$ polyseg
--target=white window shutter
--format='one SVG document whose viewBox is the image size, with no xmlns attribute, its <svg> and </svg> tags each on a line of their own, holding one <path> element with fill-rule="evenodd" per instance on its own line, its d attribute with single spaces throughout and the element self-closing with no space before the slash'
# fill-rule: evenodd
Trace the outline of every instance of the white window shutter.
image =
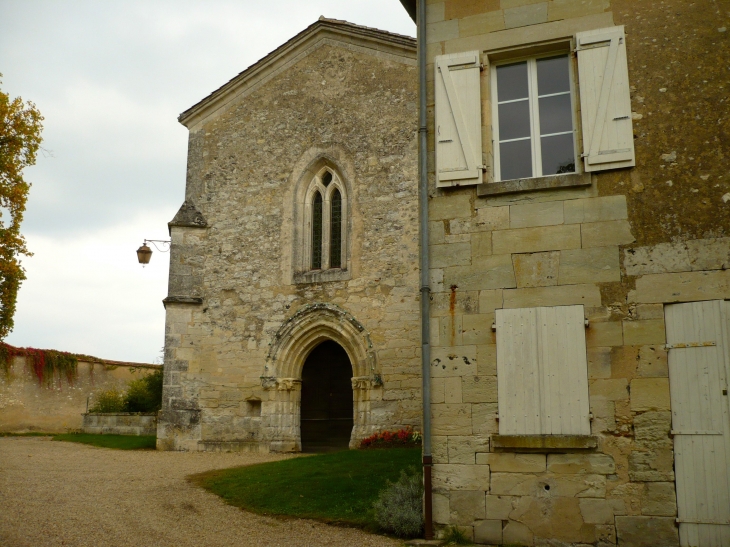
<svg viewBox="0 0 730 547">
<path fill-rule="evenodd" d="M 481 100 L 480 93 L 480 57 L 478 51 L 464 53 L 438 56 L 434 60 L 435 72 L 435 135 L 437 186 L 448 186 L 482 184 Z"/>
<path fill-rule="evenodd" d="M 499 425 L 500 435 L 559 434 L 590 435 L 590 427 L 586 350 L 583 306 L 563 306 L 496 310 Z"/>
<path fill-rule="evenodd" d="M 497 366 L 499 427 L 499 434 L 506 435 L 535 434 L 540 433 L 540 414 L 541 408 L 540 391 L 539 356 L 537 336 L 537 315 L 534 308 L 496 310 Z"/>
<path fill-rule="evenodd" d="M 587 172 L 635 166 L 635 161 L 630 96 L 624 26 L 608 28 L 578 33 L 576 35 L 582 124 L 584 165 Z"/>
</svg>

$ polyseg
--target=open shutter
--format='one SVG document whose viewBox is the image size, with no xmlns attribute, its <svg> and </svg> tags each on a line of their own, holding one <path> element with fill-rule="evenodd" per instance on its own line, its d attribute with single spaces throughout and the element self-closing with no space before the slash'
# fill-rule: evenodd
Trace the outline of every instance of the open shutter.
<svg viewBox="0 0 730 547">
<path fill-rule="evenodd" d="M 480 92 L 480 59 L 478 51 L 439 56 L 435 57 L 435 134 L 437 186 L 448 186 L 480 184 L 482 180 L 481 103 Z"/>
<path fill-rule="evenodd" d="M 666 305 L 665 311 L 674 452 L 680 545 L 730 546 L 730 418 L 727 395 L 730 354 L 728 344 L 729 307 L 726 301 L 701 301 Z"/>
<path fill-rule="evenodd" d="M 583 141 L 583 155 L 586 172 L 635 166 L 635 161 L 630 96 L 624 27 L 618 26 L 609 28 L 577 33 L 576 37 L 580 92 Z"/>
<path fill-rule="evenodd" d="M 501 435 L 562 434 L 590 435 L 586 349 L 583 305 L 496 310 L 499 420 L 499 430 Z"/>
</svg>

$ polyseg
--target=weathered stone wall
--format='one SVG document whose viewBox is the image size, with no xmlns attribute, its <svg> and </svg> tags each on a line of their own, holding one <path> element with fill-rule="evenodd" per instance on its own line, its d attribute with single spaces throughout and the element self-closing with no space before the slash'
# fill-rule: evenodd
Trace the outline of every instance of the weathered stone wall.
<svg viewBox="0 0 730 547">
<path fill-rule="evenodd" d="M 49 384 L 41 384 L 31 367 L 26 365 L 26 357 L 16 357 L 7 374 L 0 371 L 0 432 L 24 432 L 28 431 L 57 432 L 80 429 L 83 422 L 81 415 L 87 411 L 87 401 L 92 400 L 95 393 L 112 388 L 124 390 L 129 382 L 157 368 L 155 365 L 107 365 L 100 363 L 78 362 L 77 376 L 71 384 L 65 377 L 57 377 Z"/>
<path fill-rule="evenodd" d="M 730 275 L 726 270 L 730 256 L 729 111 L 727 96 L 728 20 L 728 3 L 632 0 L 493 0 L 482 2 L 462 0 L 428 1 L 429 66 L 430 253 L 433 302 L 431 315 L 434 458 L 434 519 L 438 526 L 458 525 L 479 543 L 533 545 L 678 545 L 670 399 L 663 305 L 667 303 L 730 298 Z M 483 52 L 533 43 L 615 24 L 626 28 L 637 167 L 595 174 L 586 188 L 546 190 L 481 197 L 475 187 L 441 190 L 434 185 L 433 56 L 477 49 Z M 522 454 L 494 448 L 492 436 L 498 433 L 496 338 L 491 328 L 496 309 L 581 304 L 591 324 L 586 331 L 592 433 L 599 445 L 593 450 Z M 489 168 L 491 151 L 488 70 L 483 71 L 484 158 Z"/>
<path fill-rule="evenodd" d="M 198 208 L 208 227 L 173 226 L 169 296 L 202 298 L 200 305 L 168 297 L 164 401 L 158 433 L 158 446 L 167 449 L 253 449 L 298 450 L 300 372 L 309 347 L 298 346 L 303 331 L 314 340 L 332 339 L 344 346 L 353 362 L 356 424 L 352 442 L 378 429 L 420 424 L 420 393 L 416 149 L 416 83 L 415 51 L 412 43 L 397 55 L 379 50 L 378 44 L 329 39 L 308 44 L 283 71 L 191 128 L 186 199 Z M 294 284 L 294 247 L 297 190 L 311 181 L 312 172 L 325 165 L 335 170 L 348 188 L 349 222 L 348 272 L 332 281 Z M 293 333 L 287 334 L 291 318 L 296 318 Z"/>
<path fill-rule="evenodd" d="M 146 435 L 156 435 L 157 429 L 157 413 L 83 413 L 82 433 L 97 434 L 130 435 L 138 436 Z"/>
</svg>

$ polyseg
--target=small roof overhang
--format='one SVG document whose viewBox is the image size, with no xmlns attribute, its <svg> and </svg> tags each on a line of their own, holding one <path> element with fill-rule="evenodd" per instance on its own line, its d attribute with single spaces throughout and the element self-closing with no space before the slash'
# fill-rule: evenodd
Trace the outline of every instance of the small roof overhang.
<svg viewBox="0 0 730 547">
<path fill-rule="evenodd" d="M 417 21 L 417 4 L 416 0 L 399 0 L 415 24 Z"/>
</svg>

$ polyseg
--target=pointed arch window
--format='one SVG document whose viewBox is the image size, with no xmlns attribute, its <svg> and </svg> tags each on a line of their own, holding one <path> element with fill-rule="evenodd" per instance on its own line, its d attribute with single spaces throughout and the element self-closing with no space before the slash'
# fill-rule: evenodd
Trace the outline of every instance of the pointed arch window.
<svg viewBox="0 0 730 547">
<path fill-rule="evenodd" d="M 327 166 L 316 174 L 311 182 L 306 195 L 305 209 L 306 257 L 305 271 L 343 270 L 347 269 L 347 196 L 344 185 L 338 175 Z"/>
<path fill-rule="evenodd" d="M 323 206 L 322 208 L 323 202 L 320 192 L 316 191 L 314 197 L 312 208 L 312 256 L 311 261 L 313 270 L 317 270 L 322 268 L 322 256 Z"/>
<path fill-rule="evenodd" d="M 330 221 L 331 226 L 330 235 L 330 268 L 341 268 L 342 246 L 342 200 L 340 191 L 335 188 L 330 201 L 331 206 Z"/>
</svg>

